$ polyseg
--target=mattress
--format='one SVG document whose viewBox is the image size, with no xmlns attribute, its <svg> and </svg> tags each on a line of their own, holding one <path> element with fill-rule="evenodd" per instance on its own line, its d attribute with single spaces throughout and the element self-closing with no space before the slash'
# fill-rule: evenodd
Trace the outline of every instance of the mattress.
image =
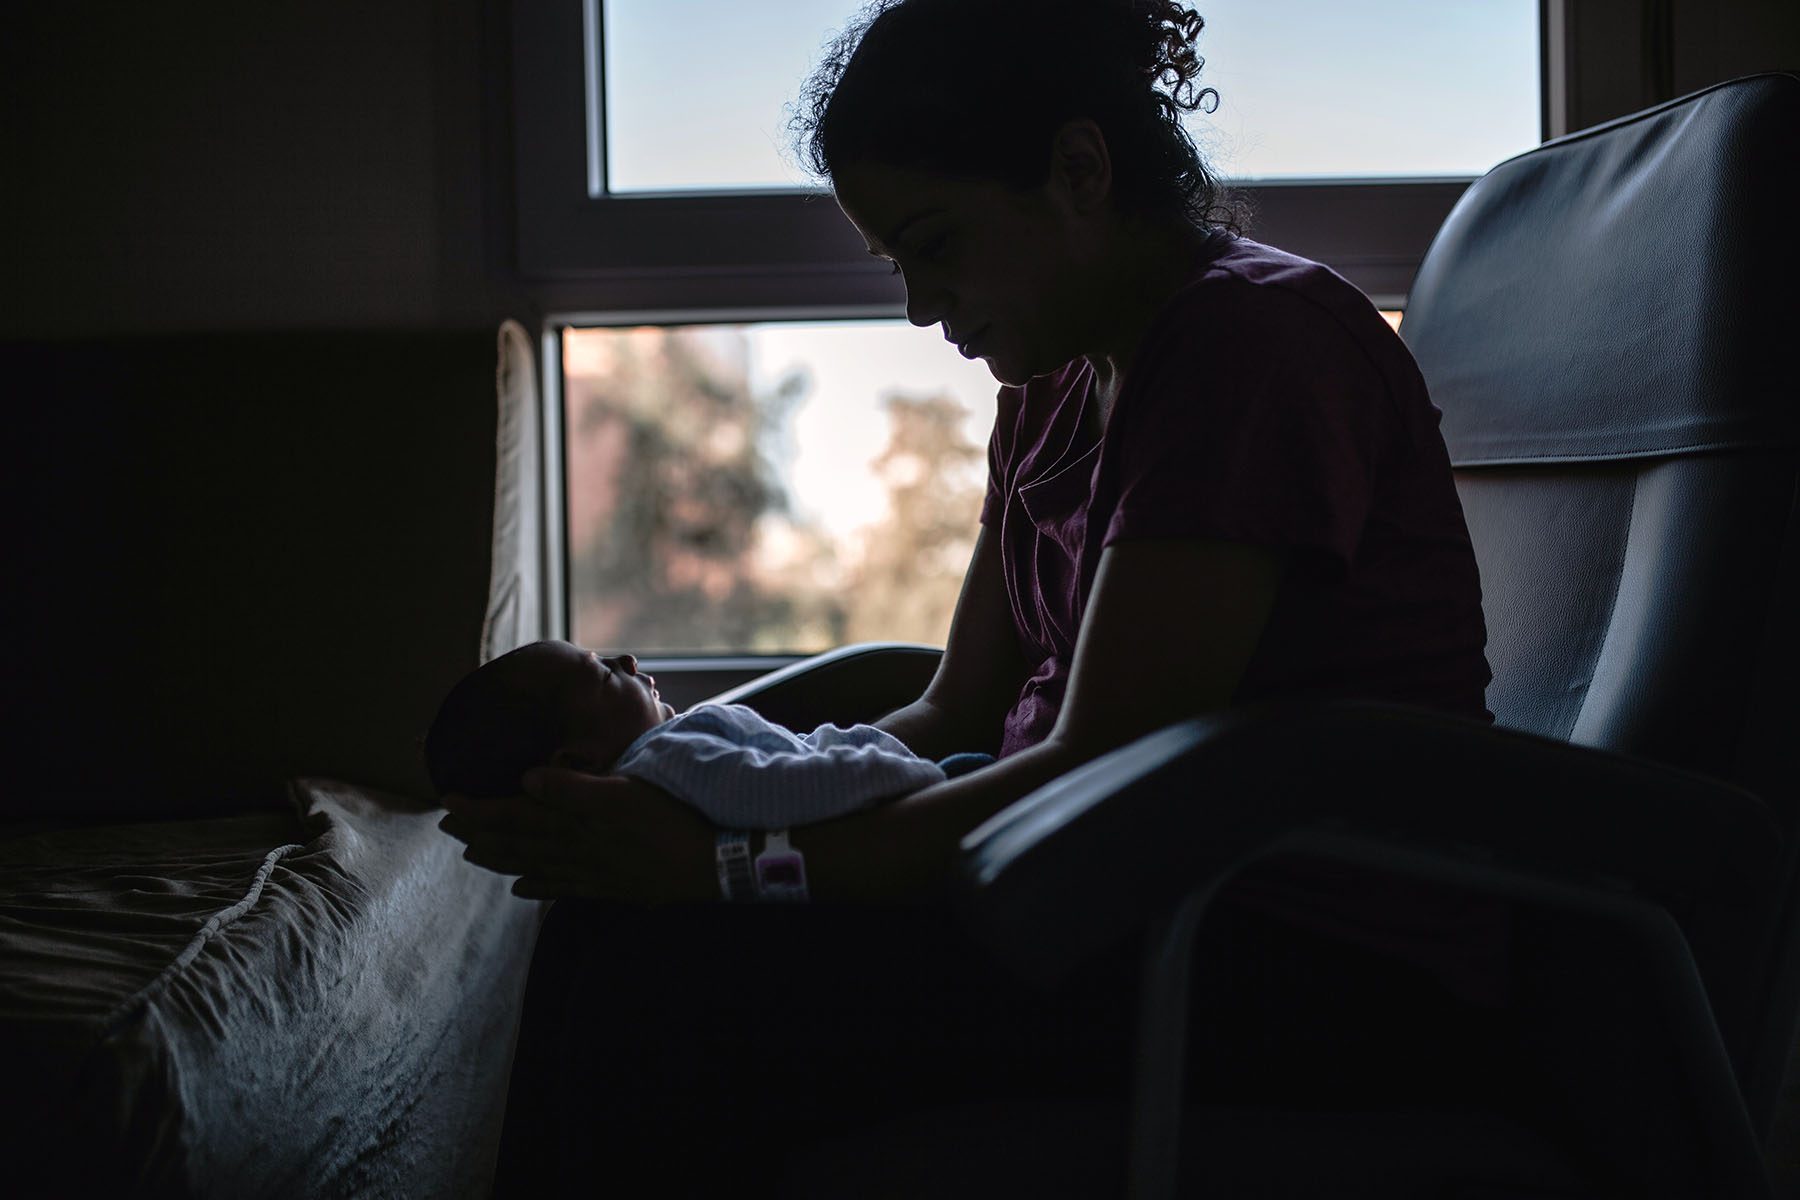
<svg viewBox="0 0 1800 1200">
<path fill-rule="evenodd" d="M 9 1164 L 9 1194 L 215 1197 L 478 1196 L 489 1187 L 518 1015 L 542 905 L 511 897 L 506 879 L 463 863 L 459 844 L 437 832 L 438 809 L 327 780 L 296 780 L 293 811 L 0 836 L 0 1160 Z"/>
</svg>

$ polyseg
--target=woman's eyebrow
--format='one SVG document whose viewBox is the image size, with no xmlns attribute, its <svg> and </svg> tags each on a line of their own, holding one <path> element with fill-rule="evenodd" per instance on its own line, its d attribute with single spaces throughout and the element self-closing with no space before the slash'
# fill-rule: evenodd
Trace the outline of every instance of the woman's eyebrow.
<svg viewBox="0 0 1800 1200">
<path fill-rule="evenodd" d="M 888 248 L 897 247 L 906 230 L 919 220 L 943 212 L 942 208 L 933 207 L 918 211 L 904 218 L 885 238 L 881 239 L 881 244 Z M 871 247 L 869 253 L 878 257 L 889 257 L 886 253 Z"/>
</svg>

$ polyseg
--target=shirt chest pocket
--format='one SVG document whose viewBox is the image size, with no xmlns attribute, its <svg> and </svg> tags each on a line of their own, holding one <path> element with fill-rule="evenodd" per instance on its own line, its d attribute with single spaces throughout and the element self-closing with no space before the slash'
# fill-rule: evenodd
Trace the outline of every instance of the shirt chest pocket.
<svg viewBox="0 0 1800 1200">
<path fill-rule="evenodd" d="M 1079 457 L 1059 467 L 1051 473 L 1018 489 L 1019 504 L 1041 536 L 1054 542 L 1067 556 L 1071 563 L 1080 562 L 1086 536 L 1095 468 L 1099 461 L 1100 445 L 1096 444 Z"/>
</svg>

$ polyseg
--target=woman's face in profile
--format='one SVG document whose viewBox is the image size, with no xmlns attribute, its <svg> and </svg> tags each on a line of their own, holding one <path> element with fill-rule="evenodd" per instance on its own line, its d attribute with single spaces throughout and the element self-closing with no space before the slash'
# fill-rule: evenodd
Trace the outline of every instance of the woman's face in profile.
<svg viewBox="0 0 1800 1200">
<path fill-rule="evenodd" d="M 937 324 L 965 357 L 983 359 L 997 380 L 1014 386 L 1053 371 L 1085 352 L 1083 311 L 1068 227 L 1045 188 L 1020 191 L 996 182 L 945 179 L 914 169 L 865 162 L 840 169 L 835 178 L 837 202 L 864 238 L 871 253 L 896 263 L 907 290 L 907 319 L 920 326 Z"/>
</svg>

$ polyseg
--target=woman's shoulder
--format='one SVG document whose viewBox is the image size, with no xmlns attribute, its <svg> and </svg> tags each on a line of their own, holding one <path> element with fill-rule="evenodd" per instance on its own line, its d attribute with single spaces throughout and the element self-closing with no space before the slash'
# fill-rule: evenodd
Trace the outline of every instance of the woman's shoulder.
<svg viewBox="0 0 1800 1200">
<path fill-rule="evenodd" d="M 1310 280 L 1316 274 L 1322 272 L 1341 279 L 1324 264 L 1248 237 L 1221 234 L 1209 250 L 1202 252 L 1196 279 L 1228 279 L 1271 286 L 1290 286 Z"/>
<path fill-rule="evenodd" d="M 1403 344 L 1366 295 L 1329 266 L 1247 238 L 1236 237 L 1200 265 L 1188 283 L 1174 295 L 1151 339 L 1166 352 L 1195 351 L 1209 360 L 1290 354 L 1303 346 L 1307 357 L 1320 361 L 1364 360 L 1385 375 L 1391 372 L 1390 356 Z"/>
<path fill-rule="evenodd" d="M 1174 299 L 1173 306 L 1205 307 L 1219 310 L 1221 315 L 1234 314 L 1242 323 L 1321 318 L 1340 324 L 1350 314 L 1381 320 L 1368 298 L 1344 277 L 1326 265 L 1247 238 L 1231 238 L 1215 255 L 1208 257 Z"/>
</svg>

